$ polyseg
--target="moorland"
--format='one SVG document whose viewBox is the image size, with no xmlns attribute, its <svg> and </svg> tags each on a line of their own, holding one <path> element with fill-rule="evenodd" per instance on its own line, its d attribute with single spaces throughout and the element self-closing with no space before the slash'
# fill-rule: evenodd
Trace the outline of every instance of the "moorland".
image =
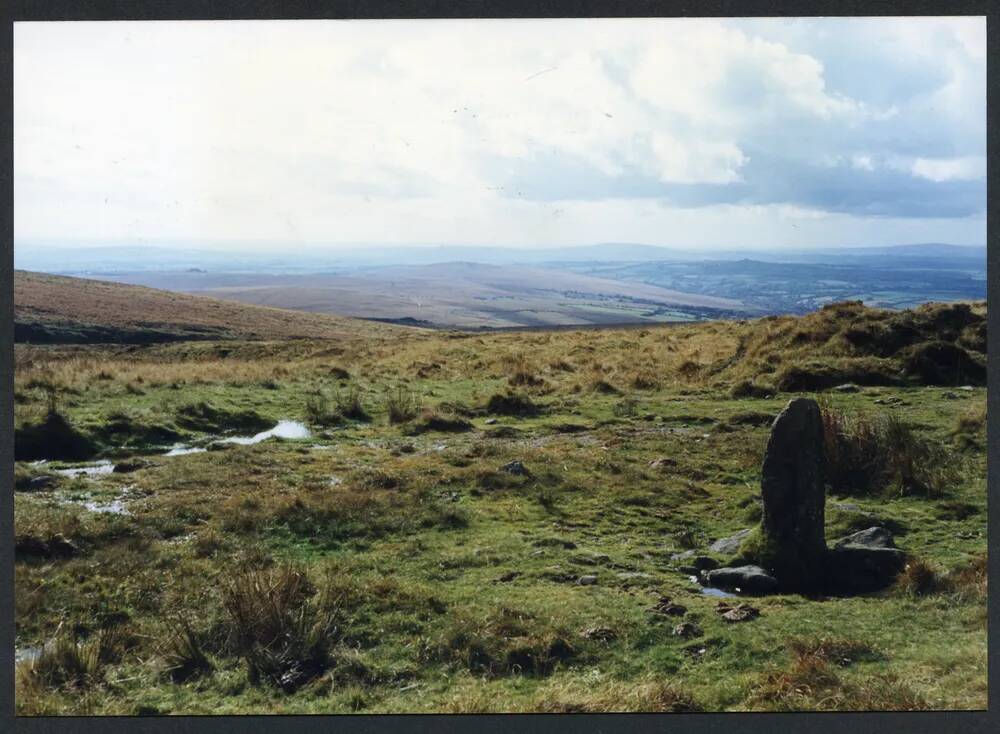
<svg viewBox="0 0 1000 734">
<path fill-rule="evenodd" d="M 122 286 L 20 274 L 15 293 L 18 320 L 51 337 L 15 346 L 15 503 L 16 705 L 19 714 L 141 714 L 979 709 L 986 706 L 986 308 L 983 302 L 932 304 L 895 312 L 839 301 L 804 315 L 614 329 L 495 334 L 423 329 L 264 308 Z M 870 526 L 888 530 L 910 560 L 888 588 L 855 596 L 777 594 L 735 598 L 697 583 L 698 572 L 749 554 L 741 538 L 761 520 L 760 467 L 770 424 L 790 397 L 816 396 L 823 409 L 828 466 L 826 532 L 829 543 Z M 740 602 L 755 613 L 729 619 L 721 611 Z"/>
</svg>

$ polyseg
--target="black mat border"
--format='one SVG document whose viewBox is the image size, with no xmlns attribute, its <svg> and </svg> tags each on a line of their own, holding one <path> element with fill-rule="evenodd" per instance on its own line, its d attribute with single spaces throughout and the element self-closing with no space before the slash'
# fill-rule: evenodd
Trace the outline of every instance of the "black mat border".
<svg viewBox="0 0 1000 734">
<path fill-rule="evenodd" d="M 391 18 L 750 16 L 984 15 L 988 17 L 988 301 L 995 304 L 1000 296 L 1000 245 L 994 241 L 1000 205 L 992 191 L 999 178 L 996 64 L 1000 54 L 1000 11 L 995 3 L 967 1 L 889 0 L 783 0 L 707 0 L 701 2 L 634 0 L 546 0 L 534 2 L 467 0 L 454 2 L 385 0 L 326 2 L 299 0 L 159 0 L 76 0 L 7 0 L 0 43 L 0 188 L 5 196 L 0 212 L 0 379 L 0 467 L 4 472 L 0 487 L 0 731 L 45 732 L 232 732 L 257 731 L 295 732 L 329 728 L 352 732 L 468 731 L 571 732 L 732 732 L 796 734 L 800 732 L 850 732 L 856 734 L 891 732 L 957 732 L 975 734 L 1000 731 L 1000 661 L 995 631 L 1000 629 L 1000 594 L 989 595 L 989 711 L 979 712 L 858 713 L 530 715 L 386 715 L 111 718 L 107 717 L 13 718 L 13 711 L 13 243 L 13 126 L 12 21 L 231 19 L 276 18 Z M 989 462 L 988 476 L 989 566 L 990 587 L 996 588 L 1000 571 L 996 529 L 1000 523 L 1000 502 L 994 501 L 1000 476 L 1000 390 L 1000 361 L 989 358 L 988 428 Z M 990 309 L 988 349 L 994 356 L 1000 346 L 1000 314 Z"/>
</svg>

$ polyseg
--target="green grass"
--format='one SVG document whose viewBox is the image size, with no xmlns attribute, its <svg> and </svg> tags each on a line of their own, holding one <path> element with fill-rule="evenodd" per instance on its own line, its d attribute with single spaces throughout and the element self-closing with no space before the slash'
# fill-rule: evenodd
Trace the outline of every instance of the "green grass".
<svg viewBox="0 0 1000 734">
<path fill-rule="evenodd" d="M 17 647 L 27 648 L 58 638 L 62 657 L 38 675 L 19 665 L 17 708 L 21 714 L 250 713 L 691 710 L 765 710 L 870 707 L 983 708 L 986 700 L 986 620 L 984 590 L 957 581 L 925 596 L 888 591 L 864 597 L 822 599 L 780 595 L 750 600 L 762 613 L 755 621 L 729 625 L 669 556 L 753 526 L 767 424 L 790 396 L 732 398 L 729 391 L 745 371 L 713 378 L 707 368 L 732 354 L 731 325 L 548 334 L 421 335 L 391 343 L 230 343 L 223 361 L 212 344 L 151 346 L 123 356 L 112 348 L 19 350 L 17 425 L 36 423 L 48 408 L 46 390 L 30 383 L 42 371 L 57 385 L 59 413 L 106 455 L 150 454 L 152 465 L 130 473 L 61 481 L 50 490 L 14 495 L 17 537 L 68 538 L 80 552 L 67 558 L 19 557 L 16 564 Z M 953 479 L 939 495 L 889 493 L 828 497 L 827 528 L 830 542 L 878 520 L 893 526 L 900 546 L 944 575 L 986 552 L 984 388 L 874 387 L 855 394 L 824 393 L 828 407 L 849 414 L 890 412 L 916 435 L 946 451 Z M 308 420 L 316 392 L 324 390 L 337 421 L 313 421 L 314 436 L 172 457 L 151 454 L 157 427 L 198 443 L 230 429 L 225 420 L 194 425 L 190 417 L 228 417 L 248 431 L 281 419 Z M 302 572 L 301 598 L 260 626 L 253 640 L 233 638 L 233 614 L 264 614 L 232 586 L 252 569 L 286 569 Z M 306 679 L 282 688 L 289 655 L 272 646 L 271 629 L 293 630 L 315 664 Z M 683 607 L 704 635 L 688 640 L 672 633 L 681 619 L 649 611 L 664 594 Z M 535 415 L 491 415 L 489 400 L 512 389 L 540 409 Z M 79 503 L 119 497 L 126 486 L 128 515 L 94 514 Z M 415 411 L 395 424 L 388 418 L 393 394 L 414 395 Z M 109 629 L 130 640 L 102 657 L 94 652 Z M 117 413 L 134 436 L 100 432 Z M 46 468 L 17 464 L 20 485 Z M 703 366 L 686 378 L 675 367 L 687 359 Z M 842 666 L 823 650 L 858 652 Z M 523 476 L 502 469 L 516 459 L 529 471 Z M 590 389 L 595 380 L 606 380 L 619 394 Z M 595 627 L 611 630 L 610 640 L 584 634 Z M 79 661 L 86 675 L 60 675 Z M 594 586 L 575 583 L 584 574 L 598 577 Z M 186 660 L 192 675 L 175 674 Z"/>
</svg>

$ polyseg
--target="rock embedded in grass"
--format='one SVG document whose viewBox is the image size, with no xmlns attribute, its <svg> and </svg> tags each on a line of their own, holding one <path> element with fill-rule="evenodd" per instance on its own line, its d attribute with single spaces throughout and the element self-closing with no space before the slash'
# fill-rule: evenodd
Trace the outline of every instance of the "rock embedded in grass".
<svg viewBox="0 0 1000 734">
<path fill-rule="evenodd" d="M 850 545 L 855 546 L 861 546 L 869 548 L 886 548 L 893 549 L 896 547 L 892 533 L 886 528 L 878 526 L 874 526 L 857 532 L 839 540 L 835 543 L 834 547 L 839 548 Z"/>
<path fill-rule="evenodd" d="M 740 603 L 735 606 L 730 606 L 728 603 L 722 602 L 717 607 L 717 611 L 725 621 L 732 623 L 750 621 L 759 617 L 761 612 L 757 608 L 745 603 Z"/>
<path fill-rule="evenodd" d="M 758 593 L 767 593 L 776 591 L 779 586 L 778 581 L 761 567 L 753 565 L 747 565 L 738 567 L 729 567 L 708 571 L 705 575 L 705 580 L 708 586 L 729 589 L 738 589 L 745 592 Z"/>
<path fill-rule="evenodd" d="M 709 546 L 709 551 L 715 553 L 722 555 L 735 555 L 739 550 L 746 538 L 753 532 L 752 529 L 743 529 L 731 536 L 723 538 L 717 540 Z"/>
<path fill-rule="evenodd" d="M 502 466 L 499 470 L 506 473 L 517 476 L 530 476 L 530 472 L 520 460 L 514 460 Z"/>
<path fill-rule="evenodd" d="M 597 575 L 582 575 L 577 579 L 577 583 L 582 586 L 597 585 Z"/>
<path fill-rule="evenodd" d="M 682 622 L 673 628 L 672 633 L 673 635 L 688 639 L 701 636 L 703 633 L 699 627 L 693 623 L 689 622 Z"/>
</svg>

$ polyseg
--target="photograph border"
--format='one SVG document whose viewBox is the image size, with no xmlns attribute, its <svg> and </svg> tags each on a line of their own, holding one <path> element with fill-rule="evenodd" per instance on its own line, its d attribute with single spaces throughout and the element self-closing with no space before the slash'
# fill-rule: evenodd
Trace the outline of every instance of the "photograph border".
<svg viewBox="0 0 1000 734">
<path fill-rule="evenodd" d="M 974 15 L 987 17 L 987 302 L 999 303 L 1000 248 L 993 235 L 1000 211 L 992 184 L 1000 181 L 1000 163 L 998 159 L 997 80 L 990 68 L 1000 55 L 1000 10 L 996 3 L 967 1 L 935 2 L 916 0 L 824 1 L 708 0 L 702 2 L 635 0 L 540 0 L 533 2 L 502 0 L 467 0 L 458 2 L 383 0 L 328 2 L 301 0 L 87 0 L 8 0 L 0 49 L 2 72 L 0 91 L 8 104 L 0 105 L 0 181 L 5 195 L 0 217 L 4 238 L 0 276 L 0 374 L 4 378 L 0 399 L 0 460 L 5 471 L 0 503 L 0 731 L 45 732 L 236 732 L 263 730 L 291 733 L 330 725 L 347 732 L 492 731 L 711 732 L 847 732 L 862 734 L 891 731 L 977 734 L 1000 730 L 1000 661 L 996 636 L 1000 614 L 1000 594 L 988 595 L 988 709 L 984 711 L 835 713 L 831 712 L 657 714 L 391 714 L 202 716 L 124 717 L 14 717 L 13 382 L 13 248 L 14 226 L 13 155 L 13 23 L 18 21 L 191 20 L 362 18 L 477 18 L 811 16 Z M 1000 558 L 997 549 L 1000 502 L 994 500 L 1000 476 L 1000 390 L 1000 361 L 988 358 L 987 424 L 988 574 L 991 588 L 999 582 Z M 1000 317 L 995 309 L 988 310 L 988 353 L 995 355 L 1000 347 Z"/>
</svg>

